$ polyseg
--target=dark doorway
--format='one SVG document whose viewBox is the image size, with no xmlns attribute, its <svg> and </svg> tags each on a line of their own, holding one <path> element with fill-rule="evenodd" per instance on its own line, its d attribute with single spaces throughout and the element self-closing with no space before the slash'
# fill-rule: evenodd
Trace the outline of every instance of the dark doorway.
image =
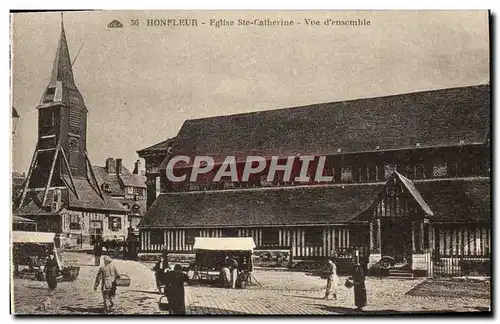
<svg viewBox="0 0 500 324">
<path fill-rule="evenodd" d="M 390 256 L 395 258 L 396 262 L 400 263 L 405 261 L 409 264 L 411 264 L 413 246 L 412 245 L 412 234 L 411 221 L 404 219 L 387 218 L 385 219 L 381 219 L 381 229 L 382 241 L 381 239 L 382 256 Z"/>
</svg>

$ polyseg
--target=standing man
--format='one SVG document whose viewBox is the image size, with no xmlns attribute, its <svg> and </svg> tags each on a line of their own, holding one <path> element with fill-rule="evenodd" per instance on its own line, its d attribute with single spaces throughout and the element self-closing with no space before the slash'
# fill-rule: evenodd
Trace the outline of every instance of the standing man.
<svg viewBox="0 0 500 324">
<path fill-rule="evenodd" d="M 95 262 L 95 266 L 100 266 L 100 261 L 102 253 L 102 243 L 100 238 L 97 238 L 94 243 L 94 250 Z"/>
<path fill-rule="evenodd" d="M 165 273 L 164 260 L 163 256 L 160 256 L 160 260 L 156 263 L 153 269 L 155 272 L 155 276 L 156 284 L 158 292 L 159 293 L 161 294 L 161 289 L 164 273 Z"/>
<path fill-rule="evenodd" d="M 353 273 L 351 278 L 352 278 L 354 285 L 354 300 L 357 310 L 362 311 L 363 307 L 367 306 L 367 297 L 365 281 L 365 275 L 362 267 L 358 261 L 355 265 Z"/>
<path fill-rule="evenodd" d="M 112 263 L 112 259 L 108 256 L 104 256 L 103 260 L 105 265 L 100 267 L 95 281 L 94 287 L 94 291 L 97 291 L 98 286 L 101 285 L 101 290 L 103 298 L 104 306 L 104 313 L 111 313 L 114 306 L 113 298 L 115 294 L 116 285 L 115 280 L 120 277 L 120 276 L 116 268 Z"/>
<path fill-rule="evenodd" d="M 228 264 L 230 271 L 231 288 L 235 288 L 238 275 L 238 271 L 239 265 L 232 255 L 230 255 L 228 259 Z"/>
<path fill-rule="evenodd" d="M 176 315 L 186 315 L 185 304 L 185 294 L 184 283 L 187 283 L 189 280 L 188 276 L 182 272 L 182 266 L 177 263 L 174 267 L 174 271 L 167 272 L 165 275 L 165 294 L 167 298 L 170 305 L 170 313 Z"/>
</svg>

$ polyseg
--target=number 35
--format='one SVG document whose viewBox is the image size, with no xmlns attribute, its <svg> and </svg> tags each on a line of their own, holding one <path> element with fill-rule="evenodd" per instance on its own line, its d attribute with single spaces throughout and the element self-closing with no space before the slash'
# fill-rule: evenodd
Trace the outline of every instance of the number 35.
<svg viewBox="0 0 500 324">
<path fill-rule="evenodd" d="M 133 19 L 135 20 L 131 20 L 131 26 L 139 26 L 139 20 L 137 19 Z"/>
</svg>

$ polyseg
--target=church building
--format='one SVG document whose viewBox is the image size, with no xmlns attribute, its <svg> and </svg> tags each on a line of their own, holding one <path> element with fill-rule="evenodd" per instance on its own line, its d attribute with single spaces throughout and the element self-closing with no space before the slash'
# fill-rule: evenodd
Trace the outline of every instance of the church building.
<svg viewBox="0 0 500 324">
<path fill-rule="evenodd" d="M 288 249 L 296 259 L 320 259 L 356 248 L 362 260 L 372 267 L 386 256 L 415 274 L 434 275 L 481 264 L 483 270 L 487 269 L 491 252 L 490 113 L 490 85 L 485 84 L 305 106 L 189 120 L 185 121 L 176 136 L 137 152 L 145 159 L 148 191 L 148 209 L 140 226 L 143 252 L 174 251 L 192 252 L 194 237 L 253 237 L 258 249 Z M 271 181 L 265 177 L 268 168 L 244 182 L 231 182 L 224 178 L 214 182 L 214 176 L 226 156 L 235 156 L 235 163 L 239 165 L 249 156 L 279 157 L 281 165 L 287 163 L 287 158 L 301 156 L 326 157 L 325 173 L 333 179 L 326 183 L 316 182 L 313 175 L 309 181 L 285 180 L 279 171 Z M 208 173 L 195 182 L 188 181 L 194 165 L 188 163 L 176 163 L 173 172 L 187 175 L 185 182 L 172 182 L 166 176 L 168 161 L 178 155 L 189 156 L 211 156 L 215 162 L 214 172 Z"/>
</svg>

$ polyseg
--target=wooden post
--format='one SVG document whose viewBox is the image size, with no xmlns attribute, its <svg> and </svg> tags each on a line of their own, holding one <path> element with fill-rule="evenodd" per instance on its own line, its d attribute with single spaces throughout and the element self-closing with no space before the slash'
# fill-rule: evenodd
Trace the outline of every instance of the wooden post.
<svg viewBox="0 0 500 324">
<path fill-rule="evenodd" d="M 377 253 L 382 253 L 381 250 L 381 220 L 379 217 L 377 220 Z"/>
<path fill-rule="evenodd" d="M 424 249 L 424 235 L 425 237 L 424 228 L 424 224 L 423 220 L 420 224 L 420 244 L 418 253 L 423 253 Z"/>
<path fill-rule="evenodd" d="M 413 220 L 411 223 L 411 228 L 412 244 L 412 253 L 416 253 L 416 244 L 415 231 L 416 233 L 415 227 L 415 223 Z"/>
<path fill-rule="evenodd" d="M 373 221 L 370 221 L 369 228 L 370 241 L 369 242 L 369 251 L 375 251 L 374 232 L 374 230 Z"/>
</svg>

